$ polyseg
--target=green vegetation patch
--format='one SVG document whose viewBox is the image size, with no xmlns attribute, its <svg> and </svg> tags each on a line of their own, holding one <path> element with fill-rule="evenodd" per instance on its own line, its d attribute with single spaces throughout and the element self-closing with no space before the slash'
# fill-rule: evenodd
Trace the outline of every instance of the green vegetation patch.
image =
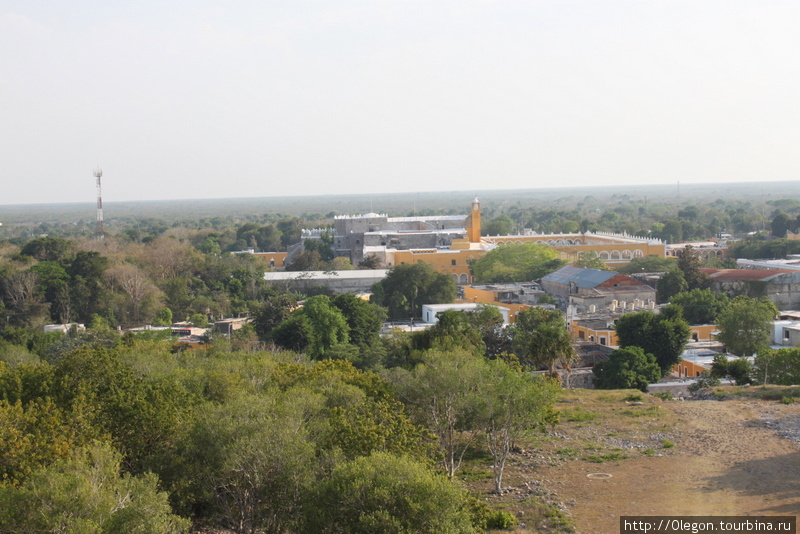
<svg viewBox="0 0 800 534">
<path fill-rule="evenodd" d="M 583 457 L 582 459 L 589 462 L 596 463 L 603 463 L 611 461 L 618 461 L 630 458 L 629 456 L 621 452 L 614 452 L 612 453 L 603 454 L 597 455 L 588 455 Z"/>
</svg>

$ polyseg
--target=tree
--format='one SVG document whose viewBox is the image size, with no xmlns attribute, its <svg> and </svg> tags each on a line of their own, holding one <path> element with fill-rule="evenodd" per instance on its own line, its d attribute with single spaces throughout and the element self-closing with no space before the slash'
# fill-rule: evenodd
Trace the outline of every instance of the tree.
<svg viewBox="0 0 800 534">
<path fill-rule="evenodd" d="M 668 272 L 677 269 L 677 262 L 672 258 L 667 258 L 652 255 L 640 258 L 635 258 L 627 264 L 616 268 L 617 272 L 630 275 L 631 274 L 646 272 Z"/>
<path fill-rule="evenodd" d="M 679 361 L 690 333 L 690 328 L 688 324 L 680 315 L 680 309 L 669 307 L 662 308 L 661 314 L 656 314 L 648 310 L 623 315 L 617 320 L 615 328 L 619 342 L 621 348 L 634 347 L 641 347 L 645 353 L 654 355 L 663 375 L 666 376 Z"/>
<path fill-rule="evenodd" d="M 715 324 L 717 317 L 727 306 L 729 302 L 728 296 L 723 293 L 716 293 L 709 289 L 694 289 L 689 291 L 676 294 L 670 299 L 670 303 L 680 306 L 683 311 L 683 317 L 691 324 Z"/>
<path fill-rule="evenodd" d="M 4 292 L 5 302 L 7 309 L 12 311 L 14 324 L 22 326 L 40 326 L 50 320 L 47 304 L 43 302 L 39 289 L 39 276 L 33 269 L 14 273 L 4 279 L 2 284 Z"/>
<path fill-rule="evenodd" d="M 785 238 L 788 230 L 792 229 L 793 222 L 786 213 L 780 212 L 773 219 L 771 223 L 771 234 L 776 237 Z"/>
<path fill-rule="evenodd" d="M 303 240 L 303 246 L 305 251 L 317 251 L 319 254 L 320 260 L 326 262 L 331 260 L 334 258 L 333 239 L 333 234 L 330 230 L 326 230 L 321 234 L 319 239 L 308 238 Z"/>
<path fill-rule="evenodd" d="M 382 265 L 380 258 L 376 255 L 372 254 L 369 254 L 364 256 L 363 260 L 358 264 L 358 269 L 364 269 L 369 270 L 380 269 Z"/>
<path fill-rule="evenodd" d="M 570 365 L 576 358 L 572 337 L 565 324 L 565 318 L 560 311 L 535 307 L 523 311 L 518 314 L 512 335 L 514 351 L 523 363 L 529 365 L 546 367 L 551 377 L 559 379 L 558 367 L 569 370 Z"/>
<path fill-rule="evenodd" d="M 319 251 L 315 250 L 308 250 L 298 254 L 294 258 L 291 263 L 285 266 L 285 271 L 318 271 L 323 269 L 323 263 Z"/>
<path fill-rule="evenodd" d="M 332 534 L 344 532 L 352 534 L 394 533 L 438 534 L 443 533 L 477 533 L 466 507 L 467 493 L 449 481 L 428 471 L 425 466 L 412 460 L 376 451 L 369 456 L 359 458 L 335 468 L 329 479 L 318 484 L 306 499 L 303 532 L 310 534 Z"/>
<path fill-rule="evenodd" d="M 122 534 L 135 532 L 145 534 L 177 534 L 189 527 L 189 521 L 172 514 L 166 493 L 158 491 L 158 478 L 152 474 L 136 476 L 120 473 L 121 457 L 109 444 L 95 443 L 79 450 L 71 459 L 60 460 L 49 466 L 37 470 L 20 486 L 0 486 L 0 530 L 10 532 L 54 532 L 92 534 Z"/>
<path fill-rule="evenodd" d="M 73 242 L 65 239 L 54 237 L 46 236 L 33 239 L 24 245 L 20 251 L 21 255 L 32 257 L 39 261 L 61 262 L 67 259 L 72 253 L 74 246 Z"/>
<path fill-rule="evenodd" d="M 196 313 L 189 316 L 188 320 L 194 327 L 199 328 L 207 328 L 209 325 L 208 317 L 204 314 L 200 313 Z"/>
<path fill-rule="evenodd" d="M 311 355 L 315 357 L 321 357 L 325 351 L 338 344 L 345 344 L 349 342 L 349 327 L 345 318 L 341 311 L 332 304 L 329 296 L 319 295 L 307 299 L 301 308 L 295 311 L 294 314 L 306 317 L 313 331 L 311 342 L 308 348 Z"/>
<path fill-rule="evenodd" d="M 171 326 L 173 323 L 173 314 L 171 308 L 166 307 L 161 310 L 157 314 L 153 324 L 157 326 Z"/>
<path fill-rule="evenodd" d="M 686 245 L 682 252 L 678 258 L 678 267 L 682 273 L 689 289 L 701 289 L 709 287 L 710 283 L 709 276 L 700 271 L 702 261 L 697 252 L 691 245 Z"/>
<path fill-rule="evenodd" d="M 132 320 L 138 323 L 141 306 L 148 298 L 156 293 L 157 289 L 143 271 L 134 265 L 126 263 L 110 269 L 107 273 L 109 283 L 112 288 L 118 288 L 124 292 L 130 302 L 132 314 Z"/>
<path fill-rule="evenodd" d="M 552 407 L 559 389 L 558 383 L 550 379 L 533 379 L 526 373 L 513 369 L 501 360 L 493 360 L 488 362 L 489 369 L 481 391 L 484 400 L 483 413 L 483 426 L 488 448 L 494 459 L 493 466 L 495 489 L 496 493 L 501 493 L 505 463 L 514 444 L 523 431 L 533 429 L 543 429 L 546 424 L 554 421 Z"/>
<path fill-rule="evenodd" d="M 593 369 L 595 387 L 599 389 L 638 389 L 646 393 L 649 384 L 656 382 L 661 378 L 662 372 L 653 355 L 645 352 L 641 347 L 631 346 L 613 351 L 606 362 L 598 362 Z"/>
<path fill-rule="evenodd" d="M 263 300 L 252 312 L 253 324 L 258 335 L 262 341 L 268 341 L 271 337 L 272 330 L 282 322 L 290 317 L 292 311 L 297 305 L 297 301 L 289 294 L 272 288 L 264 292 L 263 296 Z"/>
<path fill-rule="evenodd" d="M 297 314 L 293 314 L 270 331 L 270 337 L 275 344 L 286 349 L 300 353 L 304 351 L 314 343 L 314 329 L 309 319 L 305 315 Z"/>
<path fill-rule="evenodd" d="M 314 464 L 314 447 L 304 420 L 320 409 L 320 400 L 297 389 L 291 396 L 270 391 L 271 395 L 242 395 L 222 405 L 207 406 L 197 419 L 187 441 L 184 455 L 190 459 L 189 471 L 193 473 L 192 478 L 183 483 L 190 484 L 197 501 L 211 508 L 213 515 L 226 526 L 241 534 L 253 534 L 257 532 L 284 533 L 296 520 L 302 495 L 311 483 Z"/>
<path fill-rule="evenodd" d="M 421 305 L 426 304 L 449 303 L 455 299 L 457 291 L 455 283 L 452 276 L 436 272 L 431 266 L 425 263 L 420 262 L 415 264 L 403 264 L 394 266 L 383 280 L 373 286 L 373 295 L 370 299 L 375 303 L 388 308 L 390 317 L 395 318 L 407 318 L 411 316 L 421 316 Z"/>
<path fill-rule="evenodd" d="M 720 332 L 717 339 L 723 342 L 729 351 L 740 356 L 748 356 L 760 351 L 769 347 L 771 324 L 778 312 L 774 304 L 765 297 L 754 299 L 741 295 L 732 300 L 728 306 L 719 314 L 717 322 Z"/>
<path fill-rule="evenodd" d="M 528 242 L 500 245 L 473 263 L 471 268 L 475 281 L 480 283 L 499 282 L 518 282 L 535 280 L 563 266 L 566 262 L 557 258 L 559 254 L 557 250 L 545 244 Z"/>
<path fill-rule="evenodd" d="M 572 263 L 573 266 L 600 270 L 611 270 L 599 257 L 596 252 L 590 251 L 588 252 L 580 252 L 577 260 Z"/>
<path fill-rule="evenodd" d="M 512 348 L 511 339 L 505 326 L 503 316 L 497 307 L 490 305 L 486 305 L 480 304 L 476 310 L 465 312 L 470 325 L 479 333 L 482 339 L 486 357 L 492 359 L 496 358 L 502 354 L 511 352 Z"/>
<path fill-rule="evenodd" d="M 657 294 L 659 302 L 662 303 L 669 302 L 674 295 L 687 291 L 689 287 L 681 271 L 677 270 L 667 271 L 658 281 L 657 286 Z"/>
<path fill-rule="evenodd" d="M 58 323 L 65 323 L 70 322 L 71 310 L 69 295 L 69 276 L 63 266 L 55 262 L 47 261 L 43 261 L 33 266 L 29 269 L 38 275 L 38 282 L 39 290 L 46 301 L 51 303 L 51 318 Z"/>
<path fill-rule="evenodd" d="M 800 383 L 800 349 L 796 348 L 781 348 L 781 349 L 766 351 L 760 351 L 755 360 L 755 375 L 760 378 L 763 377 L 763 383 L 770 383 L 780 385 L 792 385 Z"/>
<path fill-rule="evenodd" d="M 448 310 L 437 313 L 437 322 L 432 326 L 420 332 L 413 334 L 412 341 L 414 348 L 419 351 L 427 351 L 432 349 L 445 351 L 454 350 L 463 350 L 478 354 L 483 354 L 484 348 L 481 334 L 473 325 L 466 313 L 456 310 Z"/>
<path fill-rule="evenodd" d="M 743 385 L 752 383 L 751 374 L 751 363 L 745 358 L 737 358 L 730 360 L 724 355 L 718 355 L 714 357 L 710 375 L 716 378 L 728 378 L 734 381 L 736 385 Z"/>
<path fill-rule="evenodd" d="M 514 221 L 505 213 L 494 218 L 490 221 L 487 221 L 482 225 L 481 234 L 487 236 L 502 236 L 509 235 L 513 229 Z"/>
<path fill-rule="evenodd" d="M 92 313 L 101 313 L 106 303 L 104 277 L 108 262 L 107 258 L 96 252 L 79 251 L 68 265 L 67 271 L 71 278 L 70 289 L 70 299 L 76 320 L 87 323 Z"/>
<path fill-rule="evenodd" d="M 344 293 L 330 297 L 331 304 L 340 310 L 344 316 L 349 328 L 349 338 L 351 343 L 363 348 L 369 347 L 377 343 L 382 325 L 387 313 L 383 308 L 362 299 L 351 293 Z"/>
<path fill-rule="evenodd" d="M 443 463 L 448 476 L 452 478 L 460 466 L 464 455 L 478 435 L 476 431 L 480 428 L 478 416 L 481 399 L 480 386 L 488 370 L 485 359 L 466 351 L 454 351 L 448 352 L 430 351 L 425 354 L 422 362 L 410 372 L 397 369 L 392 376 L 401 399 L 410 409 L 416 420 L 427 427 L 436 435 L 443 454 Z"/>
</svg>

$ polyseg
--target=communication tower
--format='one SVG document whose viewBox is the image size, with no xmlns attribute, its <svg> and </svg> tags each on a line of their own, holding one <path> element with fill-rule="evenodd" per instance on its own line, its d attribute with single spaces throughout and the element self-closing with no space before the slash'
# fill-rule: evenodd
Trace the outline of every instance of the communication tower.
<svg viewBox="0 0 800 534">
<path fill-rule="evenodd" d="M 96 178 L 97 194 L 97 231 L 98 239 L 103 239 L 104 235 L 103 210 L 102 203 L 101 180 L 103 172 L 101 168 L 96 168 L 93 173 L 94 177 Z"/>
</svg>

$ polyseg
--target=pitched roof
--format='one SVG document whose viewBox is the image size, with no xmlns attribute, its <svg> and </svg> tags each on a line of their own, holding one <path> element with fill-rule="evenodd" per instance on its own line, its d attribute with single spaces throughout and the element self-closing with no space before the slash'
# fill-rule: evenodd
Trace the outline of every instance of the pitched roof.
<svg viewBox="0 0 800 534">
<path fill-rule="evenodd" d="M 543 277 L 542 281 L 562 284 L 567 285 L 573 282 L 580 288 L 586 289 L 595 287 L 618 275 L 618 273 L 608 271 L 570 266 L 565 266 L 558 270 Z"/>
</svg>

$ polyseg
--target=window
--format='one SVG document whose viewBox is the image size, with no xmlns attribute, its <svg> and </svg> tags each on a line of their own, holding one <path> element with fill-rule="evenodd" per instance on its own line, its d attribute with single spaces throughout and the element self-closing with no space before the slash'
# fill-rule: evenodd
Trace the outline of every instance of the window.
<svg viewBox="0 0 800 534">
<path fill-rule="evenodd" d="M 605 337 L 601 337 L 600 340 L 600 344 L 604 346 L 606 345 L 606 339 Z"/>
<path fill-rule="evenodd" d="M 451 260 L 451 265 L 454 266 L 456 265 L 456 260 Z"/>
</svg>

